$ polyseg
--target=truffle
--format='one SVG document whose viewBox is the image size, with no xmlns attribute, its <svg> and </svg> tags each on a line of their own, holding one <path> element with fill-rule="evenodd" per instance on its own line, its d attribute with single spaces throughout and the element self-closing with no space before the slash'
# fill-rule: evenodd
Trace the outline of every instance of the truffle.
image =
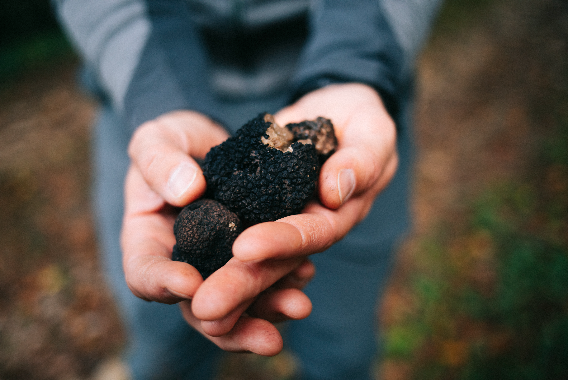
<svg viewBox="0 0 568 380">
<path fill-rule="evenodd" d="M 333 126 L 330 120 L 319 116 L 316 120 L 308 120 L 298 123 L 293 123 L 286 125 L 286 128 L 293 133 L 295 141 L 311 141 L 315 146 L 319 158 L 320 164 L 323 164 L 331 155 L 335 150 L 337 146 L 337 139 L 336 139 Z"/>
<path fill-rule="evenodd" d="M 241 222 L 237 216 L 220 203 L 209 199 L 201 199 L 184 207 L 178 216 L 174 224 L 174 233 L 176 240 L 172 255 L 172 260 L 185 262 L 193 266 L 200 272 L 204 279 L 228 262 L 232 256 L 232 246 L 236 238 L 243 230 Z"/>
<path fill-rule="evenodd" d="M 271 115 L 262 113 L 241 127 L 234 136 L 209 151 L 201 165 L 207 184 L 205 198 L 194 202 L 182 209 L 174 224 L 174 232 L 176 239 L 172 259 L 192 264 L 205 278 L 224 265 L 232 256 L 232 246 L 238 235 L 248 226 L 262 222 L 272 221 L 301 212 L 307 203 L 315 194 L 320 167 L 335 150 L 337 142 L 331 122 L 324 118 L 288 125 L 284 127 L 278 126 Z"/>
<path fill-rule="evenodd" d="M 320 118 L 315 122 L 306 122 L 283 127 L 277 125 L 271 115 L 263 113 L 247 123 L 237 131 L 236 135 L 210 150 L 206 156 L 203 165 L 203 171 L 207 184 L 207 196 L 220 202 L 238 215 L 245 225 L 277 220 L 283 217 L 299 213 L 315 193 L 320 167 L 324 159 L 333 152 L 336 142 L 331 123 L 326 119 Z M 321 134 L 317 131 L 318 125 L 329 128 Z M 317 152 L 320 146 L 325 146 L 325 152 Z"/>
</svg>

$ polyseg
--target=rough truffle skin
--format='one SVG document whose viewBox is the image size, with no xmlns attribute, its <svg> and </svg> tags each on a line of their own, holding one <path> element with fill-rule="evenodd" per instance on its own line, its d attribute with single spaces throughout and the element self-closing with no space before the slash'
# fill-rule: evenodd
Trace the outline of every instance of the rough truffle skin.
<svg viewBox="0 0 568 380">
<path fill-rule="evenodd" d="M 295 140 L 310 140 L 315 145 L 321 165 L 333 154 L 338 143 L 335 135 L 334 128 L 330 120 L 319 116 L 316 120 L 308 120 L 298 123 L 293 123 L 286 125 L 286 128 L 293 133 Z"/>
<path fill-rule="evenodd" d="M 262 138 L 268 138 L 266 132 L 271 123 L 265 120 L 265 114 L 260 114 L 237 131 L 236 135 L 210 150 L 203 163 L 203 171 L 207 184 L 207 196 L 220 202 L 238 215 L 241 220 L 247 225 L 276 220 L 286 216 L 300 213 L 308 201 L 315 193 L 320 166 L 320 162 L 314 144 L 293 142 L 288 150 L 284 152 L 278 149 L 272 148 L 262 142 Z"/>
<path fill-rule="evenodd" d="M 232 258 L 232 246 L 237 237 L 243 230 L 242 225 L 238 217 L 219 202 L 207 199 L 201 199 L 184 207 L 174 223 L 174 233 L 176 240 L 172 255 L 172 260 L 185 262 L 195 267 L 205 279 Z"/>
</svg>

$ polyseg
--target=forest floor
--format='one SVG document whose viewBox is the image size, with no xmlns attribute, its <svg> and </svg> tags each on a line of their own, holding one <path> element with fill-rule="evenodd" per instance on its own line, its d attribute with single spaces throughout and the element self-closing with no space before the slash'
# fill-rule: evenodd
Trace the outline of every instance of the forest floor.
<svg viewBox="0 0 568 380">
<path fill-rule="evenodd" d="M 536 233 L 541 240 L 565 250 L 568 245 L 568 96 L 568 8 L 563 0 L 495 0 L 451 10 L 451 1 L 444 11 L 453 17 L 442 16 L 418 64 L 415 141 L 417 149 L 413 197 L 414 228 L 401 249 L 393 277 L 378 314 L 377 323 L 385 333 L 385 358 L 376 369 L 387 380 L 422 378 L 458 378 L 471 361 L 473 343 L 488 342 L 493 354 L 506 352 L 514 342 L 512 330 L 498 331 L 482 319 L 463 315 L 463 310 L 480 301 L 468 301 L 468 307 L 452 299 L 465 283 L 488 300 L 503 274 L 497 271 L 500 247 L 494 234 L 502 226 L 494 220 L 504 204 L 522 209 L 521 216 L 506 221 Z M 95 103 L 79 90 L 76 81 L 77 60 L 70 59 L 28 70 L 0 90 L 0 341 L 0 380 L 30 379 L 45 380 L 121 380 L 126 379 L 118 357 L 126 337 L 100 271 L 90 203 L 90 129 L 95 113 Z M 293 371 L 293 360 L 285 354 L 269 359 L 231 354 L 220 376 L 220 380 L 288 379 Z M 568 315 L 564 298 L 562 313 Z"/>
</svg>

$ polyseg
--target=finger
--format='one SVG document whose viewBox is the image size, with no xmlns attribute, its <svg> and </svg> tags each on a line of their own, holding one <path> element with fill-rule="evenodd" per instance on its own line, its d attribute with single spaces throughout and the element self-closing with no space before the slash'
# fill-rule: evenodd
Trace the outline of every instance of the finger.
<svg viewBox="0 0 568 380">
<path fill-rule="evenodd" d="M 248 310 L 249 315 L 267 320 L 273 323 L 284 322 L 282 321 L 304 319 L 310 315 L 312 308 L 312 304 L 310 300 L 301 290 L 294 288 L 286 288 L 284 289 L 270 289 L 260 295 L 251 306 Z"/>
<path fill-rule="evenodd" d="M 331 209 L 337 209 L 352 197 L 368 192 L 375 195 L 385 188 L 395 174 L 398 163 L 398 157 L 394 144 L 379 148 L 378 143 L 365 146 L 361 144 L 356 147 L 349 147 L 344 144 L 344 148 L 338 150 L 329 158 L 321 169 L 318 186 L 318 196 L 323 205 Z"/>
<path fill-rule="evenodd" d="M 234 257 L 243 262 L 256 262 L 268 259 L 286 259 L 301 256 L 305 256 L 313 253 L 316 251 L 309 251 L 312 245 L 305 243 L 306 237 L 302 231 L 295 225 L 287 222 L 289 217 L 273 222 L 267 222 L 258 224 L 245 229 L 237 238 L 233 244 L 232 248 Z M 332 236 L 326 241 L 321 241 L 319 245 L 326 246 L 330 246 L 334 241 Z M 314 225 L 312 229 L 326 229 L 327 232 L 330 227 L 325 228 L 324 224 Z M 326 219 L 322 217 L 322 223 L 329 223 Z"/>
<path fill-rule="evenodd" d="M 170 304 L 184 300 L 191 299 L 197 290 L 202 281 L 198 271 L 190 265 L 154 255 L 141 255 L 125 263 L 125 276 L 127 284 L 133 293 L 138 297 L 148 301 L 153 301 Z"/>
<path fill-rule="evenodd" d="M 192 302 L 180 302 L 181 311 L 188 323 L 223 350 L 233 352 L 250 352 L 265 356 L 273 356 L 277 354 L 282 350 L 283 344 L 282 338 L 275 326 L 266 320 L 245 316 L 240 317 L 234 327 L 229 333 L 217 337 L 211 336 L 203 332 L 201 326 L 201 322 L 192 312 Z"/>
<path fill-rule="evenodd" d="M 269 289 L 261 294 L 256 300 L 250 300 L 241 305 L 226 316 L 218 320 L 210 321 L 201 321 L 201 328 L 204 333 L 210 336 L 217 337 L 225 335 L 231 331 L 242 316 L 246 315 L 264 319 L 272 323 L 276 323 L 291 320 L 297 320 L 305 318 L 311 313 L 312 308 L 312 304 L 309 298 L 300 290 L 293 288 L 288 288 L 284 289 Z"/>
<path fill-rule="evenodd" d="M 284 260 L 274 260 L 249 263 L 244 263 L 234 258 L 230 260 L 227 264 L 213 274 L 199 287 L 192 301 L 192 311 L 200 320 L 220 320 L 244 303 L 255 298 L 263 291 L 283 277 L 301 265 L 305 258 L 294 258 Z"/>
<path fill-rule="evenodd" d="M 201 321 L 201 327 L 203 332 L 211 336 L 221 336 L 226 334 L 233 329 L 235 325 L 243 314 L 248 308 L 253 301 L 254 300 L 247 300 L 221 319 L 209 321 L 210 320 Z"/>
<path fill-rule="evenodd" d="M 264 312 L 255 316 L 274 322 L 278 322 L 289 319 L 300 319 L 306 317 L 311 310 L 311 301 L 300 291 L 313 277 L 315 273 L 315 267 L 312 262 L 306 259 L 299 267 L 278 281 L 273 285 L 262 293 L 256 300 L 248 300 L 240 305 L 226 316 L 220 319 L 212 321 L 202 321 L 201 326 L 204 332 L 212 336 L 220 336 L 225 334 L 231 330 L 241 315 L 247 311 L 252 303 L 256 304 L 255 309 L 257 311 L 260 304 Z M 292 288 L 298 290 L 298 292 L 284 292 L 281 297 L 279 291 Z M 271 307 L 277 307 L 272 313 L 268 313 Z M 270 319 L 269 315 L 275 315 L 274 320 Z M 301 310 L 306 311 L 308 309 L 307 314 L 302 314 Z M 273 303 L 273 299 L 278 299 L 277 303 Z"/>
<path fill-rule="evenodd" d="M 271 287 L 277 289 L 293 288 L 301 290 L 312 280 L 315 275 L 316 271 L 315 265 L 308 259 L 305 259 L 303 263 L 297 268 L 282 278 Z"/>
<path fill-rule="evenodd" d="M 308 255 L 325 250 L 338 240 L 336 231 L 334 227 L 335 223 L 331 215 L 328 217 L 322 213 L 309 214 L 305 213 L 284 218 L 276 222 L 262 223 L 251 227 L 246 230 L 238 237 L 233 246 L 234 256 L 243 262 L 255 262 L 268 259 L 283 259 Z M 279 240 L 291 242 L 288 244 L 275 244 L 272 237 L 278 234 Z M 347 225 L 345 218 L 343 222 Z"/>
<path fill-rule="evenodd" d="M 127 197 L 124 220 L 121 235 L 121 244 L 123 252 L 123 266 L 127 283 L 134 294 L 143 299 L 167 303 L 173 303 L 185 299 L 191 298 L 203 280 L 196 269 L 185 263 L 171 261 L 171 251 L 175 240 L 172 233 L 173 223 L 173 215 L 169 217 L 165 214 L 158 214 L 152 210 L 165 206 L 146 184 L 137 170 L 131 169 L 128 173 L 125 186 Z M 136 196 L 137 202 L 132 202 L 132 196 Z"/>
<path fill-rule="evenodd" d="M 239 349 L 246 352 L 250 352 L 265 356 L 273 356 L 281 352 L 283 345 L 283 341 L 279 332 L 275 326 L 266 320 L 243 316 L 245 317 L 241 317 L 231 332 L 222 337 L 214 338 L 214 341 L 218 339 L 225 343 L 231 343 L 236 346 L 231 350 Z"/>
<path fill-rule="evenodd" d="M 306 259 L 299 267 L 278 281 L 264 292 L 255 300 L 248 300 L 240 305 L 226 316 L 218 320 L 210 321 L 202 321 L 201 324 L 203 331 L 212 336 L 218 336 L 223 335 L 230 331 L 241 315 L 246 312 L 250 313 L 250 305 L 254 303 L 254 309 L 257 313 L 254 316 L 266 319 L 272 322 L 278 322 L 289 319 L 301 319 L 307 317 L 311 311 L 311 302 L 307 296 L 300 291 L 313 277 L 315 273 L 315 267 L 312 262 Z M 299 292 L 288 292 L 287 289 L 294 289 Z M 269 310 L 275 308 L 272 312 Z"/>
<path fill-rule="evenodd" d="M 366 197 L 353 197 L 337 210 L 331 210 L 315 202 L 309 204 L 301 214 L 294 215 L 283 218 L 275 222 L 263 223 L 250 227 L 241 233 L 233 245 L 233 255 L 242 262 L 256 262 L 269 259 L 287 259 L 300 256 L 304 256 L 323 251 L 345 236 L 353 226 L 363 219 L 368 212 L 372 204 Z"/>
<path fill-rule="evenodd" d="M 290 253 L 294 252 L 300 255 L 305 254 L 301 249 L 303 246 L 303 237 L 300 231 L 293 225 L 279 221 L 261 223 L 246 229 L 239 235 L 233 244 L 233 255 L 241 261 L 245 262 L 258 261 L 268 258 L 286 258 L 291 257 Z"/>
<path fill-rule="evenodd" d="M 228 137 L 227 133 L 211 120 L 200 114 L 188 111 L 171 113 L 145 123 L 137 129 L 129 145 L 129 154 L 133 163 L 139 170 L 151 188 L 169 203 L 176 206 L 182 206 L 198 198 L 205 190 L 205 182 L 200 167 L 192 157 L 203 157 L 211 147 L 220 143 Z"/>
</svg>

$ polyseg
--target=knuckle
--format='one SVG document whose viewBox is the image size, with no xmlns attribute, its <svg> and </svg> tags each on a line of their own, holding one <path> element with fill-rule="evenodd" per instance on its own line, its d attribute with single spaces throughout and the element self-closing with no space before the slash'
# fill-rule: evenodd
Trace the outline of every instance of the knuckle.
<svg viewBox="0 0 568 380">
<path fill-rule="evenodd" d="M 323 251 L 332 245 L 334 241 L 334 237 L 330 232 L 335 230 L 334 224 L 332 220 L 324 215 L 320 215 L 320 216 L 306 220 L 303 229 L 302 238 L 303 236 L 303 247 L 310 251 Z"/>
<path fill-rule="evenodd" d="M 247 287 L 247 295 L 256 295 L 261 293 L 264 289 L 262 270 L 258 264 L 252 263 L 244 263 L 242 269 L 244 273 L 243 277 L 247 279 L 246 281 Z"/>
<path fill-rule="evenodd" d="M 146 178 L 151 177 L 152 173 L 156 172 L 160 172 L 159 168 L 157 168 L 162 160 L 160 158 L 160 154 L 153 150 L 150 150 L 146 155 L 139 158 L 138 163 L 139 168 L 144 174 Z"/>
<path fill-rule="evenodd" d="M 128 148 L 128 153 L 131 158 L 136 155 L 139 150 L 143 147 L 144 143 L 147 139 L 147 136 L 152 134 L 152 130 L 156 127 L 157 122 L 153 120 L 144 123 L 139 126 L 134 132 L 130 140 Z"/>
</svg>

